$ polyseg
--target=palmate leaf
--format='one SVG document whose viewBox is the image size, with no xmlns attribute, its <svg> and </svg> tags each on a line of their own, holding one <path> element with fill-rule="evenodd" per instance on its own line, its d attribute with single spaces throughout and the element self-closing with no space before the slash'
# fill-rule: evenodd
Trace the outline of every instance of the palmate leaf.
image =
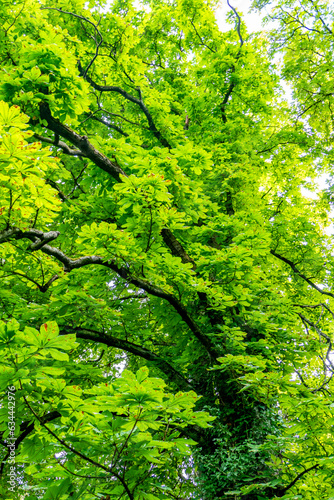
<svg viewBox="0 0 334 500">
<path fill-rule="evenodd" d="M 3 344 L 7 344 L 11 342 L 13 340 L 18 329 L 18 325 L 14 323 L 14 324 L 10 322 L 6 324 L 2 322 L 0 324 L 0 343 Z"/>
<path fill-rule="evenodd" d="M 133 394 L 123 394 L 119 395 L 118 403 L 122 406 L 130 406 L 128 407 L 135 406 L 135 407 L 142 406 L 150 406 L 150 403 L 158 403 L 159 399 L 155 398 L 153 393 L 152 395 L 146 391 L 138 389 L 134 389 Z"/>
<path fill-rule="evenodd" d="M 153 448 L 153 449 L 148 450 L 142 449 L 140 453 L 142 457 L 144 457 L 148 462 L 158 464 L 162 464 L 164 461 L 164 457 L 160 457 L 159 455 L 159 451 L 158 450 Z"/>
<path fill-rule="evenodd" d="M 19 106 L 9 106 L 5 101 L 0 101 L 0 122 L 3 127 L 13 127 L 23 129 L 25 129 L 29 118 L 21 112 Z"/>
<path fill-rule="evenodd" d="M 190 407 L 188 406 L 193 407 L 198 399 L 198 397 L 195 392 L 191 391 L 190 392 L 185 394 L 181 392 L 177 393 L 175 396 L 171 397 L 169 401 L 165 403 L 165 407 L 170 410 L 173 411 L 177 411 L 181 409 L 181 408 Z"/>
<path fill-rule="evenodd" d="M 59 336 L 59 332 L 57 324 L 53 322 L 50 322 L 43 325 L 39 331 L 29 327 L 25 328 L 24 332 L 20 332 L 17 338 L 22 342 L 28 345 L 34 346 L 35 348 L 39 348 L 38 354 L 46 356 L 50 355 L 55 359 L 61 361 L 68 361 L 68 355 L 60 351 L 59 349 L 66 350 L 70 350 L 76 348 L 75 336 L 71 335 Z"/>
</svg>

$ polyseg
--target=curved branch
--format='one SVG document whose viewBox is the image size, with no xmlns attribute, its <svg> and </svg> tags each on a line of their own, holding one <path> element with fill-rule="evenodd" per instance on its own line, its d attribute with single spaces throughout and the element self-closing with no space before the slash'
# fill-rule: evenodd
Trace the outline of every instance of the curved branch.
<svg viewBox="0 0 334 500">
<path fill-rule="evenodd" d="M 85 75 L 82 67 L 79 60 L 78 65 L 80 74 L 94 89 L 100 92 L 115 92 L 120 94 L 127 100 L 138 105 L 143 112 L 148 122 L 150 130 L 154 135 L 161 143 L 165 147 L 170 149 L 171 147 L 166 139 L 162 135 L 158 129 L 157 129 L 152 117 L 148 109 L 144 103 L 140 93 L 140 98 L 136 98 L 124 90 L 120 87 L 116 86 L 102 86 L 94 82 L 90 76 Z"/>
<path fill-rule="evenodd" d="M 103 41 L 103 38 L 101 33 L 95 24 L 86 17 L 70 12 L 65 11 L 60 8 L 52 7 L 41 7 L 41 11 L 46 9 L 51 10 L 55 10 L 63 14 L 65 14 L 70 15 L 86 22 L 90 24 L 90 25 L 94 27 L 95 33 L 99 34 L 100 39 L 98 43 L 95 37 L 94 39 L 96 46 L 95 53 L 84 72 L 83 76 L 86 77 L 87 73 L 97 57 L 99 49 Z"/>
<path fill-rule="evenodd" d="M 301 278 L 309 284 L 309 285 L 320 293 L 334 298 L 334 294 L 330 292 L 326 292 L 316 285 L 308 278 L 298 270 L 296 266 L 293 262 L 277 253 L 273 250 L 270 250 L 270 253 L 290 266 L 293 271 Z"/>
<path fill-rule="evenodd" d="M 297 313 L 304 323 L 306 323 L 310 326 L 315 329 L 319 336 L 320 337 L 324 338 L 328 346 L 327 350 L 326 359 L 330 365 L 332 374 L 334 370 L 334 366 L 329 356 L 331 351 L 332 351 L 332 345 L 331 338 L 326 334 L 315 324 L 303 315 L 301 313 Z M 328 366 L 325 367 L 328 368 Z"/>
<path fill-rule="evenodd" d="M 234 88 L 237 85 L 232 81 L 231 81 L 226 93 L 225 94 L 223 98 L 222 105 L 221 104 L 222 118 L 223 122 L 226 123 L 227 121 L 225 110 L 226 105 L 232 93 Z M 237 18 L 237 32 L 239 37 L 240 43 L 239 51 L 238 52 L 236 56 L 236 60 L 238 60 L 241 54 L 241 49 L 244 43 L 243 39 L 241 35 L 241 19 L 235 8 L 230 5 L 229 0 L 227 0 L 227 2 L 228 6 L 232 9 Z M 233 64 L 232 69 L 232 76 L 234 72 L 235 74 L 235 68 Z"/>
<path fill-rule="evenodd" d="M 47 242 L 51 241 L 55 239 L 60 235 L 60 231 L 52 231 L 45 233 L 42 231 L 35 229 L 31 229 L 23 231 L 18 228 L 14 227 L 14 228 L 7 229 L 0 232 L 0 243 L 6 242 L 12 239 L 22 239 L 26 238 L 31 240 L 35 246 L 30 250 L 38 250 L 43 246 L 43 242 Z"/>
<path fill-rule="evenodd" d="M 121 176 L 127 177 L 126 173 L 115 163 L 111 161 L 93 146 L 88 140 L 87 136 L 81 136 L 52 116 L 48 103 L 42 103 L 40 106 L 40 111 L 41 117 L 47 121 L 49 129 L 53 131 L 54 133 L 63 137 L 79 148 L 81 152 L 97 166 L 112 176 L 117 182 L 121 182 Z M 162 236 L 165 243 L 172 251 L 173 255 L 179 256 L 183 262 L 190 262 L 194 264 L 194 261 L 187 255 L 182 246 L 177 240 L 169 229 L 162 229 Z M 133 97 L 138 102 L 140 101 Z"/>
<path fill-rule="evenodd" d="M 149 294 L 166 300 L 180 316 L 187 325 L 197 339 L 202 345 L 213 359 L 218 359 L 219 354 L 211 341 L 200 329 L 188 313 L 186 309 L 174 296 L 151 284 L 139 278 L 132 277 L 128 269 L 119 266 L 112 261 L 104 262 L 100 261 L 99 264 L 100 264 L 111 269 L 124 279 L 135 286 L 144 290 Z"/>
<path fill-rule="evenodd" d="M 24 439 L 25 437 L 31 433 L 34 429 L 34 423 L 30 424 L 27 423 L 29 422 L 23 422 L 20 427 L 24 431 L 16 438 L 15 443 L 15 449 L 17 449 L 19 445 Z M 59 417 L 61 417 L 61 415 L 58 411 L 55 411 L 48 413 L 42 417 L 40 417 L 40 419 L 43 423 L 52 421 L 53 420 Z M 6 461 L 10 454 L 10 452 L 8 451 L 0 466 L 0 476 L 2 475 L 3 471 Z M 6 443 L 5 446 L 7 446 Z"/>
<path fill-rule="evenodd" d="M 71 332 L 75 332 L 77 337 L 81 339 L 90 340 L 112 347 L 117 348 L 141 357 L 151 362 L 164 373 L 168 376 L 169 380 L 177 385 L 182 391 L 194 389 L 191 383 L 171 365 L 166 361 L 151 351 L 141 346 L 120 338 L 114 337 L 108 333 L 100 332 L 89 329 L 78 327 L 68 327 L 61 330 L 59 334 L 67 334 Z"/>
<path fill-rule="evenodd" d="M 145 290 L 148 294 L 166 300 L 180 316 L 211 357 L 215 360 L 220 356 L 209 337 L 204 334 L 189 314 L 186 309 L 176 297 L 140 278 L 134 277 L 127 268 L 121 267 L 112 260 L 105 261 L 101 257 L 93 255 L 89 256 L 84 256 L 77 259 L 71 259 L 60 250 L 45 243 L 45 242 L 58 237 L 60 233 L 56 231 L 45 233 L 39 230 L 33 229 L 25 231 L 15 228 L 3 231 L 0 235 L 0 243 L 14 239 L 29 239 L 33 242 L 31 250 L 36 250 L 40 249 L 43 253 L 53 257 L 63 264 L 65 272 L 68 272 L 89 265 L 99 265 L 108 268 L 112 270 L 125 280 L 138 288 Z"/>
<path fill-rule="evenodd" d="M 234 7 L 229 3 L 229 0 L 227 0 L 227 2 L 228 6 L 232 9 L 234 13 L 237 18 L 237 32 L 239 37 L 240 43 L 240 50 L 244 43 L 241 33 L 241 19 L 238 13 Z"/>
<path fill-rule="evenodd" d="M 114 476 L 119 480 L 129 496 L 130 500 L 134 500 L 134 497 L 122 476 L 115 472 L 112 467 L 107 467 L 94 460 L 77 450 L 72 446 L 68 444 L 62 439 L 59 438 L 49 427 L 45 425 L 42 418 L 39 417 L 31 406 L 28 402 L 26 397 L 23 394 L 23 398 L 27 406 L 31 412 L 39 422 L 47 431 L 51 435 L 61 444 L 67 449 L 87 462 L 97 467 Z"/>
<path fill-rule="evenodd" d="M 281 497 L 283 497 L 287 491 L 293 487 L 299 479 L 300 479 L 307 473 L 319 467 L 319 464 L 316 464 L 306 469 L 299 474 L 297 476 L 289 485 L 275 492 L 276 496 Z"/>
<path fill-rule="evenodd" d="M 1 277 L 5 278 L 3 277 L 8 277 L 14 275 L 19 276 L 29 281 L 35 285 L 42 293 L 45 293 L 54 281 L 60 277 L 57 274 L 50 278 L 47 283 L 41 285 L 35 281 L 35 280 L 24 274 L 14 271 L 10 271 L 9 273 Z"/>
</svg>

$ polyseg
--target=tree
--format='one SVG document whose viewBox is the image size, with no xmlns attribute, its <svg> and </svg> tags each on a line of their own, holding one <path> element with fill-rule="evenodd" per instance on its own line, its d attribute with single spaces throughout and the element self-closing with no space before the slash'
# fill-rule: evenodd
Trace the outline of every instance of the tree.
<svg viewBox="0 0 334 500">
<path fill-rule="evenodd" d="M 334 492 L 332 431 L 334 412 L 331 396 L 334 369 L 332 357 L 332 241 L 328 234 L 331 191 L 316 188 L 319 175 L 330 171 L 332 152 L 332 14 L 328 2 L 313 0 L 275 2 L 272 15 L 280 25 L 270 34 L 249 34 L 236 9 L 230 5 L 231 31 L 219 32 L 215 19 L 216 2 L 210 0 L 146 1 L 141 4 L 125 0 L 106 2 L 17 0 L 1 6 L 0 160 L 1 326 L 1 485 L 3 498 L 84 499 L 198 499 L 239 498 L 246 500 L 283 498 L 326 499 Z M 279 78 L 286 78 L 293 89 L 292 103 L 286 102 Z M 274 53 L 283 55 L 282 71 L 272 63 Z M 268 1 L 253 3 L 259 10 Z"/>
</svg>

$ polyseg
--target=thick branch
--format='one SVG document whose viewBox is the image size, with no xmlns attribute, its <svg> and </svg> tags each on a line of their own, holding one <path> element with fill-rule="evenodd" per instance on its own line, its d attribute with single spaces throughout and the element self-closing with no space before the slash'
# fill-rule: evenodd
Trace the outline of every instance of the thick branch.
<svg viewBox="0 0 334 500">
<path fill-rule="evenodd" d="M 191 383 L 182 376 L 175 368 L 162 358 L 146 348 L 123 339 L 118 338 L 106 333 L 78 327 L 73 328 L 68 327 L 61 330 L 60 334 L 67 334 L 75 331 L 77 338 L 94 341 L 112 347 L 120 349 L 145 359 L 151 362 L 164 373 L 169 377 L 169 381 L 175 383 L 182 391 L 194 389 Z"/>
<path fill-rule="evenodd" d="M 0 232 L 0 243 L 1 243 L 15 239 L 30 239 L 34 244 L 29 248 L 32 250 L 37 250 L 42 247 L 44 243 L 49 242 L 57 238 L 61 234 L 57 231 L 52 231 L 45 233 L 42 231 L 35 229 L 31 229 L 24 231 L 14 227 Z"/>
<path fill-rule="evenodd" d="M 65 138 L 80 149 L 84 154 L 88 158 L 97 166 L 111 175 L 117 182 L 121 181 L 121 175 L 126 176 L 125 172 L 117 165 L 109 160 L 109 159 L 93 147 L 86 136 L 81 136 L 62 123 L 58 120 L 52 117 L 48 103 L 42 103 L 40 109 L 41 117 L 47 120 L 49 129 L 55 133 Z M 194 261 L 187 255 L 182 246 L 173 235 L 169 229 L 162 229 L 162 236 L 166 245 L 172 250 L 173 255 L 179 256 L 183 262 L 190 262 L 194 265 Z M 140 101 L 137 98 L 136 101 Z"/>
<path fill-rule="evenodd" d="M 146 299 L 147 297 L 147 295 L 139 294 L 131 294 L 123 297 L 119 297 L 113 300 L 116 301 L 122 301 L 132 299 Z"/>
<path fill-rule="evenodd" d="M 232 93 L 235 86 L 235 82 L 231 82 L 225 95 L 221 106 L 222 114 L 222 119 L 225 124 L 227 121 L 226 113 L 225 112 L 225 108 L 230 96 L 231 96 Z"/>
<path fill-rule="evenodd" d="M 40 106 L 40 116 L 47 121 L 49 130 L 51 130 L 55 133 L 63 137 L 77 147 L 83 154 L 82 156 L 85 156 L 90 159 L 93 163 L 113 177 L 116 181 L 120 181 L 123 174 L 125 177 L 125 172 L 115 163 L 110 160 L 100 152 L 91 144 L 86 136 L 81 136 L 52 116 L 48 103 L 42 103 Z"/>
<path fill-rule="evenodd" d="M 201 344 L 202 344 L 213 359 L 217 359 L 219 354 L 214 347 L 210 339 L 206 335 L 202 333 L 200 329 L 189 315 L 186 309 L 174 296 L 147 282 L 139 278 L 132 277 L 126 268 L 121 268 L 114 263 L 109 261 L 108 263 L 100 263 L 113 270 L 124 279 L 136 286 L 136 287 L 144 290 L 149 294 L 164 299 L 173 307 L 190 329 Z"/>
<path fill-rule="evenodd" d="M 188 255 L 181 244 L 179 242 L 173 234 L 169 229 L 164 228 L 163 230 L 162 228 L 161 234 L 163 238 L 165 244 L 170 248 L 172 255 L 180 257 L 183 263 L 191 263 L 193 266 L 194 271 L 196 267 L 194 260 L 190 257 Z"/>
</svg>

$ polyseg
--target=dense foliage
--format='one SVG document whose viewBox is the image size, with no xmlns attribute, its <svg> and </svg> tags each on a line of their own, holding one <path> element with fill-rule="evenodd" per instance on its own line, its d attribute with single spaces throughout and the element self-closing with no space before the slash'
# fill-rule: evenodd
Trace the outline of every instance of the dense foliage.
<svg viewBox="0 0 334 500">
<path fill-rule="evenodd" d="M 253 500 L 285 499 L 326 500 L 334 499 L 333 391 L 333 258 L 330 211 L 332 198 L 331 177 L 334 100 L 333 74 L 334 16 L 330 0 L 255 0 L 253 6 L 274 21 L 274 29 L 248 35 L 246 23 L 228 1 L 230 30 L 221 33 L 216 24 L 216 0 L 115 0 L 111 2 L 75 0 L 5 0 L 0 6 L 0 305 L 1 467 L 0 496 L 7 499 L 80 500 L 236 499 Z M 282 87 L 283 80 L 292 94 L 287 98 Z M 326 188 L 319 188 L 318 179 L 327 179 Z"/>
</svg>

